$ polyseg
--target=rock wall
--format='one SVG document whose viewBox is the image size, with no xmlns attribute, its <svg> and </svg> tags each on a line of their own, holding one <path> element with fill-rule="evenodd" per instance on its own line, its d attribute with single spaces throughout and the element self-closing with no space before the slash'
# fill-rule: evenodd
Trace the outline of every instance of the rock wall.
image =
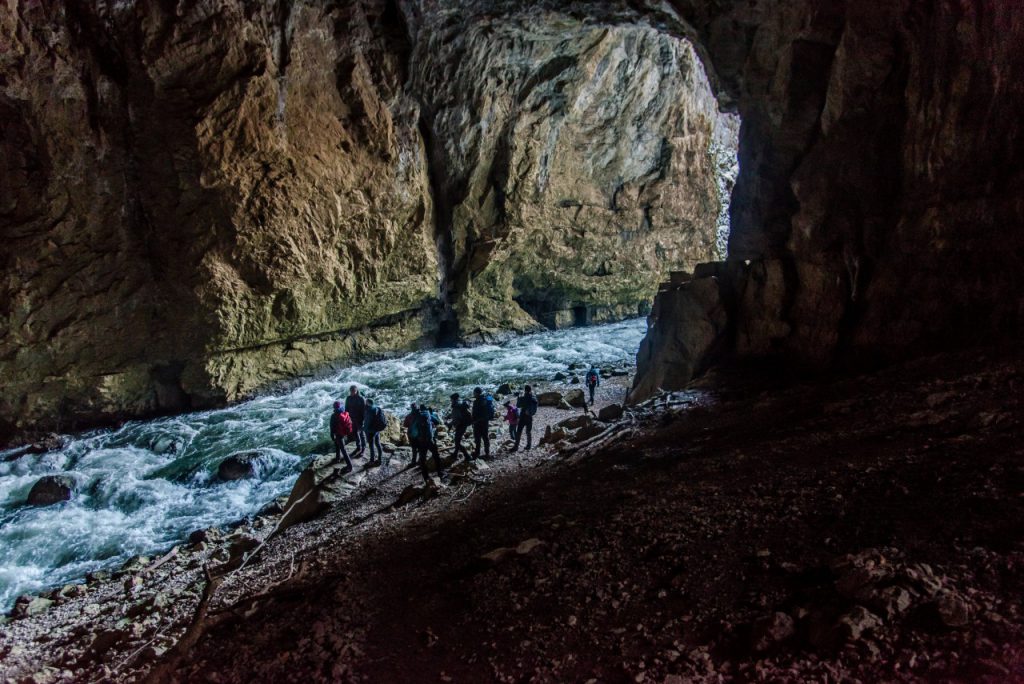
<svg viewBox="0 0 1024 684">
<path fill-rule="evenodd" d="M 475 340 L 506 330 L 634 315 L 654 294 L 659 272 L 714 256 L 713 218 L 721 204 L 708 147 L 718 112 L 689 45 L 653 28 L 510 8 L 485 21 L 486 2 L 465 13 L 449 4 L 362 0 L 352 3 L 195 1 L 173 3 L 6 2 L 0 8 L 0 166 L 0 235 L 5 243 L 0 299 L 0 432 L 35 427 L 70 429 L 109 419 L 214 405 L 243 397 L 274 381 L 307 375 L 354 358 L 432 344 L 440 333 Z"/>
<path fill-rule="evenodd" d="M 953 3 L 881 2 L 843 3 L 809 0 L 793 2 L 675 3 L 680 12 L 654 11 L 674 31 L 693 34 L 722 100 L 733 103 L 741 114 L 740 173 L 733 198 L 730 259 L 751 261 L 748 267 L 723 269 L 725 290 L 734 293 L 730 329 L 732 349 L 741 356 L 775 356 L 812 369 L 838 364 L 874 364 L 946 347 L 1018 337 L 1024 322 L 1024 175 L 1024 138 L 1018 113 L 1024 106 L 1024 55 L 1018 48 L 1024 35 L 1024 17 L 1012 3 L 978 0 Z M 658 319 L 656 326 L 688 327 L 691 321 Z"/>
<path fill-rule="evenodd" d="M 413 347 L 432 334 L 438 280 L 432 207 L 415 102 L 402 93 L 407 36 L 383 3 L 341 3 L 325 10 L 321 3 L 32 3 L 8 1 L 0 12 L 5 49 L 0 52 L 0 104 L 4 121 L 0 181 L 3 258 L 0 416 L 10 423 L 68 426 L 113 415 L 180 409 L 234 400 L 273 380 L 305 373 L 347 356 Z"/>
<path fill-rule="evenodd" d="M 412 89 L 421 95 L 437 173 L 443 180 L 440 225 L 451 230 L 449 252 L 450 293 L 463 337 L 485 337 L 495 331 L 533 327 L 538 321 L 553 327 L 646 313 L 660 277 L 670 270 L 690 267 L 717 254 L 714 223 L 721 207 L 713 146 L 719 111 L 698 59 L 687 42 L 649 27 L 603 25 L 537 11 L 462 16 L 465 8 L 432 14 L 419 26 Z"/>
</svg>

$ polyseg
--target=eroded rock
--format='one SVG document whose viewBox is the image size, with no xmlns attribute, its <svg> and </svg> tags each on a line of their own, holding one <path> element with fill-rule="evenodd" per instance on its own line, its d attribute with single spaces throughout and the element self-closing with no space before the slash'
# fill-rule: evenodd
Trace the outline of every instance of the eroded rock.
<svg viewBox="0 0 1024 684">
<path fill-rule="evenodd" d="M 76 489 L 76 482 L 73 477 L 65 475 L 49 475 L 43 477 L 34 484 L 27 497 L 27 504 L 34 506 L 46 506 L 72 499 Z"/>
</svg>

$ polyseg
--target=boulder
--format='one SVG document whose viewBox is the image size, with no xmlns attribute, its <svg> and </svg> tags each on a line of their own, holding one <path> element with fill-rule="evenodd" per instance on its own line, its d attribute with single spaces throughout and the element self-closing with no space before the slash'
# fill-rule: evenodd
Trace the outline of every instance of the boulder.
<svg viewBox="0 0 1024 684">
<path fill-rule="evenodd" d="M 611 404 L 601 408 L 598 413 L 598 420 L 605 422 L 610 422 L 618 420 L 622 417 L 624 410 L 621 404 Z"/>
<path fill-rule="evenodd" d="M 25 449 L 24 453 L 31 454 L 41 454 L 61 449 L 64 445 L 64 439 L 55 433 L 49 433 L 39 440 L 31 444 Z"/>
<path fill-rule="evenodd" d="M 539 406 L 558 406 L 562 401 L 562 393 L 557 391 L 548 391 L 546 392 L 542 392 L 537 395 L 537 399 Z"/>
<path fill-rule="evenodd" d="M 570 389 L 564 396 L 565 401 L 572 407 L 579 408 L 585 407 L 587 403 L 586 397 L 584 391 L 581 389 Z"/>
<path fill-rule="evenodd" d="M 27 504 L 33 506 L 45 506 L 69 500 L 73 497 L 76 487 L 75 479 L 67 475 L 49 475 L 43 477 L 34 484 L 28 495 Z"/>
<path fill-rule="evenodd" d="M 659 293 L 650 320 L 648 331 L 641 344 L 637 357 L 637 372 L 628 402 L 637 403 L 654 395 L 660 390 L 675 390 L 684 388 L 693 378 L 706 370 L 725 343 L 727 314 L 716 278 L 694 279 L 675 290 Z"/>
<path fill-rule="evenodd" d="M 502 395 L 508 395 L 512 394 L 515 390 L 515 386 L 509 383 L 503 383 L 497 388 L 496 393 Z"/>
<path fill-rule="evenodd" d="M 232 454 L 219 464 L 218 469 L 218 477 L 222 480 L 227 481 L 231 481 L 243 479 L 255 476 L 255 464 L 261 454 L 255 451 Z"/>
<path fill-rule="evenodd" d="M 564 372 L 559 371 L 555 373 L 551 378 L 555 381 L 564 381 L 568 379 L 569 375 Z"/>
<path fill-rule="evenodd" d="M 795 623 L 791 616 L 782 612 L 776 612 L 772 615 L 764 618 L 755 623 L 752 634 L 752 646 L 754 651 L 759 652 L 767 651 L 790 639 L 795 634 Z"/>
<path fill-rule="evenodd" d="M 541 438 L 538 443 L 539 446 L 554 444 L 567 440 L 570 436 L 570 433 L 563 429 L 553 429 L 550 425 L 545 428 L 545 433 Z"/>
<path fill-rule="evenodd" d="M 54 601 L 40 596 L 32 596 L 26 595 L 18 598 L 11 613 L 14 618 L 23 618 L 38 615 L 46 611 L 53 605 Z"/>
<path fill-rule="evenodd" d="M 576 430 L 591 425 L 593 421 L 589 415 L 581 414 L 568 419 L 563 420 L 556 424 L 559 427 L 568 430 Z"/>
<path fill-rule="evenodd" d="M 281 530 L 318 516 L 332 504 L 349 496 L 364 478 L 364 474 L 358 471 L 346 473 L 341 465 L 333 462 L 333 455 L 321 456 L 303 470 L 292 489 L 285 507 L 286 511 L 279 524 Z"/>
</svg>

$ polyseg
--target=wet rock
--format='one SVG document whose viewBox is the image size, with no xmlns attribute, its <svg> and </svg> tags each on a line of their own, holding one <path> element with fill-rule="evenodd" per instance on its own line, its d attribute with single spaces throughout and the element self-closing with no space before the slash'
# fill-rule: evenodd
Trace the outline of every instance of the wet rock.
<svg viewBox="0 0 1024 684">
<path fill-rule="evenodd" d="M 75 479 L 66 475 L 49 475 L 42 478 L 34 484 L 28 495 L 27 504 L 34 506 L 45 506 L 69 500 L 73 497 L 76 487 Z"/>
<path fill-rule="evenodd" d="M 191 533 L 188 538 L 188 544 L 198 544 L 200 543 L 215 541 L 221 538 L 222 534 L 217 528 L 208 528 L 206 529 L 196 530 Z"/>
<path fill-rule="evenodd" d="M 86 574 L 86 581 L 88 586 L 94 586 L 109 581 L 112 577 L 112 572 L 105 570 L 96 570 L 98 571 L 93 571 Z"/>
<path fill-rule="evenodd" d="M 11 616 L 18 619 L 38 615 L 44 613 L 54 604 L 54 600 L 39 596 L 21 596 L 16 601 L 11 613 Z"/>
<path fill-rule="evenodd" d="M 570 376 L 564 372 L 560 371 L 555 373 L 552 377 L 552 381 L 563 381 L 567 380 Z"/>
<path fill-rule="evenodd" d="M 618 404 L 611 404 L 601 408 L 598 413 L 598 420 L 605 422 L 610 422 L 618 420 L 621 418 L 624 412 L 622 405 Z"/>
<path fill-rule="evenodd" d="M 279 524 L 281 530 L 319 515 L 332 504 L 351 495 L 366 476 L 363 471 L 346 472 L 340 464 L 334 463 L 333 454 L 318 458 L 303 470 L 292 489 L 285 507 L 286 511 Z"/>
<path fill-rule="evenodd" d="M 46 435 L 41 439 L 29 445 L 24 451 L 24 453 L 37 455 L 61 449 L 65 443 L 64 438 L 54 432 Z"/>
<path fill-rule="evenodd" d="M 503 383 L 497 388 L 496 393 L 502 395 L 508 395 L 512 394 L 515 390 L 515 386 L 509 383 Z"/>
<path fill-rule="evenodd" d="M 545 392 L 542 392 L 537 395 L 537 401 L 540 406 L 557 406 L 562 402 L 563 398 L 562 393 L 557 391 L 549 391 Z"/>
<path fill-rule="evenodd" d="M 260 456 L 260 452 L 255 451 L 251 452 L 244 452 L 231 455 L 219 464 L 218 469 L 218 477 L 222 480 L 227 481 L 231 481 L 249 478 L 255 476 L 255 465 Z"/>
</svg>

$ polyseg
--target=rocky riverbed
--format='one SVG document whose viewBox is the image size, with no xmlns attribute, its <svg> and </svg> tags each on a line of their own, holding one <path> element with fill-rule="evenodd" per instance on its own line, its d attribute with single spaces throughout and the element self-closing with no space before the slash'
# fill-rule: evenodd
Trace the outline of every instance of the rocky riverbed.
<svg viewBox="0 0 1024 684">
<path fill-rule="evenodd" d="M 367 471 L 352 495 L 320 517 L 278 533 L 246 566 L 215 578 L 212 597 L 204 573 L 253 548 L 277 520 L 267 515 L 219 540 L 198 541 L 164 562 L 141 563 L 46 606 L 25 604 L 26 617 L 7 623 L 0 645 L 7 677 L 78 678 L 243 681 L 296 678 L 343 681 L 790 681 L 859 679 L 863 681 L 1015 681 L 1024 675 L 1024 532 L 1024 454 L 1020 449 L 1024 361 L 1018 352 L 990 351 L 932 358 L 861 378 L 794 382 L 762 367 L 717 373 L 699 385 L 628 411 L 608 432 L 620 441 L 590 450 L 569 446 L 500 456 L 425 496 L 401 496 L 422 479 L 413 471 Z M 611 380 L 603 386 L 598 409 L 621 398 L 623 386 Z M 561 408 L 544 408 L 544 424 L 579 418 Z"/>
</svg>

